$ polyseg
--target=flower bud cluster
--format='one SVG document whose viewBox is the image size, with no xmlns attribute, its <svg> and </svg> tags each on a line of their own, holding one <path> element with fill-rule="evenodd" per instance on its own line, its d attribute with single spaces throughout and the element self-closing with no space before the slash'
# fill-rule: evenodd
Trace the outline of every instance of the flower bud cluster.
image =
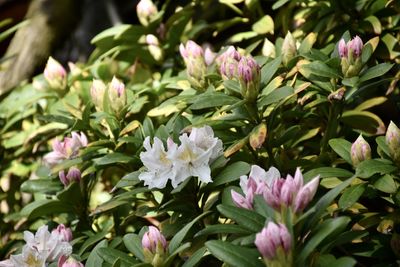
<svg viewBox="0 0 400 267">
<path fill-rule="evenodd" d="M 66 89 L 67 83 L 67 73 L 63 66 L 57 61 L 53 58 L 49 56 L 44 72 L 44 78 L 53 89 L 62 90 Z"/>
<path fill-rule="evenodd" d="M 386 136 L 385 135 L 386 144 L 388 145 L 390 154 L 391 157 L 396 164 L 400 164 L 400 130 L 396 125 L 396 124 L 391 121 L 387 129 Z"/>
<path fill-rule="evenodd" d="M 91 97 L 92 101 L 96 107 L 96 109 L 100 111 L 104 110 L 104 98 L 107 97 L 108 99 L 109 107 L 111 111 L 118 116 L 120 116 L 123 110 L 127 103 L 127 96 L 125 87 L 124 83 L 115 77 L 114 76 L 112 80 L 107 86 L 100 80 L 94 79 L 90 90 Z"/>
<path fill-rule="evenodd" d="M 315 177 L 311 181 L 304 185 L 303 177 L 299 168 L 297 169 L 294 177 L 287 175 L 286 179 L 280 177 L 279 171 L 275 168 L 271 167 L 268 172 L 261 168 L 253 164 L 249 177 L 243 176 L 239 179 L 241 180 L 240 185 L 245 195 L 245 197 L 231 190 L 232 199 L 236 206 L 245 208 L 252 209 L 254 195 L 262 195 L 267 204 L 279 212 L 288 208 L 290 208 L 296 214 L 301 213 L 314 196 L 318 187 L 319 181 L 319 176 Z"/>
<path fill-rule="evenodd" d="M 292 246 L 292 238 L 286 226 L 281 223 L 277 224 L 271 221 L 264 227 L 260 233 L 256 234 L 255 244 L 260 253 L 265 261 L 267 266 L 292 266 L 291 262 L 292 262 L 291 250 Z"/>
<path fill-rule="evenodd" d="M 219 70 L 223 79 L 236 79 L 240 82 L 241 88 L 241 93 L 244 99 L 248 100 L 250 102 L 254 102 L 258 95 L 260 84 L 261 74 L 260 67 L 253 57 L 249 56 L 243 56 L 231 45 L 217 60 L 220 66 Z"/>
<path fill-rule="evenodd" d="M 155 5 L 151 0 L 140 0 L 140 1 L 137 5 L 136 9 L 138 18 L 140 23 L 144 26 L 146 26 L 155 18 L 158 13 L 157 7 Z"/>
<path fill-rule="evenodd" d="M 354 143 L 352 144 L 351 149 L 351 158 L 352 162 L 355 167 L 361 162 L 368 159 L 371 159 L 371 150 L 370 146 L 366 140 L 360 135 Z"/>
<path fill-rule="evenodd" d="M 213 53 L 210 48 L 206 48 L 206 55 L 203 48 L 193 41 L 189 40 L 185 45 L 181 43 L 179 47 L 180 53 L 185 63 L 187 70 L 187 74 L 189 82 L 196 88 L 204 88 L 206 82 L 205 77 L 207 70 L 208 63 L 213 61 L 212 57 Z"/>
<path fill-rule="evenodd" d="M 71 230 L 63 225 L 59 225 L 59 227 L 50 233 L 47 224 L 39 228 L 35 234 L 28 231 L 24 231 L 24 239 L 26 243 L 22 249 L 22 253 L 17 255 L 11 255 L 10 259 L 6 260 L 0 262 L 0 267 L 12 267 L 31 266 L 37 267 L 48 266 L 49 263 L 60 261 L 60 259 L 68 257 L 72 252 L 72 247 L 70 243 L 72 236 Z M 59 267 L 71 267 L 76 265 L 59 265 Z M 82 264 L 77 266 L 83 266 Z"/>
<path fill-rule="evenodd" d="M 166 238 L 164 236 L 157 228 L 153 226 L 149 226 L 149 231 L 145 232 L 142 238 L 142 242 L 143 252 L 145 258 L 145 262 L 150 264 L 155 267 L 159 266 L 163 266 L 164 261 L 168 256 L 168 250 Z"/>
<path fill-rule="evenodd" d="M 356 36 L 351 40 L 346 43 L 344 39 L 340 39 L 338 46 L 338 50 L 341 61 L 342 72 L 345 77 L 352 77 L 358 75 L 362 67 L 362 63 L 361 58 L 363 46 L 363 42 L 360 37 Z"/>
<path fill-rule="evenodd" d="M 218 157 L 222 154 L 222 141 L 214 136 L 212 128 L 208 126 L 200 128 L 192 128 L 190 135 L 184 133 L 179 138 L 181 144 L 178 146 L 170 137 L 167 141 L 167 150 L 165 150 L 164 144 L 159 138 L 155 137 L 153 145 L 150 144 L 150 137 L 146 137 L 143 145 L 146 151 L 140 153 L 140 158 L 146 170 L 139 175 L 139 179 L 143 181 L 150 188 L 164 188 L 169 180 L 174 188 L 187 179 L 192 176 L 197 177 L 204 183 L 212 182 L 211 175 L 210 164 Z"/>
</svg>

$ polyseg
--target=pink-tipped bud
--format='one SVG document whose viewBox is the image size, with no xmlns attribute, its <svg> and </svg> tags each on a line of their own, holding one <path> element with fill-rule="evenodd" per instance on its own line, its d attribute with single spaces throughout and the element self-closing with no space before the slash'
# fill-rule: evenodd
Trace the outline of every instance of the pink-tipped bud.
<svg viewBox="0 0 400 267">
<path fill-rule="evenodd" d="M 281 224 L 276 224 L 270 221 L 266 227 L 264 227 L 260 233 L 256 234 L 255 243 L 256 246 L 263 258 L 267 261 L 272 261 L 276 259 L 282 253 L 285 257 L 279 259 L 282 264 L 291 262 L 290 254 L 292 243 L 292 238 L 285 225 Z M 290 266 L 288 265 L 281 265 L 284 266 Z"/>
<path fill-rule="evenodd" d="M 59 172 L 59 178 L 61 182 L 62 182 L 64 186 L 68 186 L 70 183 L 75 182 L 79 182 L 81 178 L 81 173 L 79 169 L 75 167 L 71 167 L 68 171 L 68 172 L 66 175 L 64 170 Z"/>
<path fill-rule="evenodd" d="M 352 162 L 355 167 L 361 162 L 368 159 L 371 159 L 371 150 L 370 146 L 366 140 L 360 135 L 352 145 L 351 148 L 351 158 Z"/>
<path fill-rule="evenodd" d="M 164 236 L 157 228 L 153 226 L 149 226 L 149 230 L 148 231 L 144 233 L 142 240 L 142 245 L 144 249 L 148 249 L 150 252 L 154 254 L 158 252 L 159 248 L 160 248 L 165 252 L 167 249 L 167 242 Z"/>
<path fill-rule="evenodd" d="M 318 188 L 319 182 L 320 177 L 318 176 L 314 178 L 304 186 L 303 186 L 297 194 L 296 198 L 294 202 L 294 211 L 295 213 L 299 213 L 303 211 L 304 209 L 309 203 L 313 198 Z"/>
<path fill-rule="evenodd" d="M 390 155 L 395 162 L 399 164 L 400 162 L 400 130 L 396 125 L 396 124 L 391 121 L 387 129 L 386 136 L 385 135 L 386 144 L 388 145 L 389 149 Z"/>
<path fill-rule="evenodd" d="M 80 262 L 71 257 L 67 258 L 67 256 L 64 256 L 64 255 L 60 257 L 58 261 L 58 267 L 84 267 L 84 265 Z"/>
<path fill-rule="evenodd" d="M 253 193 L 250 191 L 248 191 L 245 197 L 233 190 L 231 190 L 231 194 L 232 200 L 237 207 L 242 208 L 249 209 L 253 209 L 252 202 L 252 197 L 247 198 L 247 194 L 251 195 Z"/>
<path fill-rule="evenodd" d="M 158 12 L 157 8 L 154 3 L 150 0 L 141 0 L 137 5 L 136 9 L 137 11 L 137 15 L 141 24 L 145 26 L 147 26 L 151 21 L 157 14 Z"/>
<path fill-rule="evenodd" d="M 217 58 L 217 62 L 220 67 L 219 68 L 222 78 L 227 79 L 233 79 L 238 77 L 238 64 L 242 57 L 238 51 L 232 46 L 230 46 L 224 53 Z"/>
<path fill-rule="evenodd" d="M 126 105 L 127 103 L 127 98 L 125 86 L 123 82 L 122 82 L 114 76 L 109 86 L 108 93 L 109 100 L 110 106 L 113 112 L 119 117 L 120 113 Z"/>
<path fill-rule="evenodd" d="M 352 51 L 354 58 L 357 58 L 361 56 L 362 51 L 363 47 L 363 43 L 362 39 L 358 36 L 356 36 L 350 41 L 348 45 L 348 49 Z"/>
<path fill-rule="evenodd" d="M 214 61 L 216 57 L 216 53 L 213 52 L 210 45 L 206 44 L 204 46 L 203 44 L 204 58 L 205 62 L 207 66 L 211 65 Z"/>
<path fill-rule="evenodd" d="M 296 56 L 297 52 L 296 41 L 290 32 L 289 31 L 286 35 L 282 45 L 281 54 L 282 52 L 282 61 L 285 66 L 287 66 L 290 61 Z"/>
<path fill-rule="evenodd" d="M 106 90 L 106 85 L 100 80 L 94 79 L 92 83 L 92 85 L 90 91 L 92 101 L 98 110 L 103 110 L 104 97 Z"/>
<path fill-rule="evenodd" d="M 344 39 L 342 39 L 339 41 L 338 48 L 338 52 L 341 58 L 347 57 L 348 51 L 348 49 L 346 43 Z"/>
<path fill-rule="evenodd" d="M 44 72 L 44 76 L 46 80 L 52 88 L 57 89 L 61 89 L 61 90 L 65 89 L 67 82 L 67 73 L 63 66 L 57 61 L 53 58 L 49 56 Z"/>
<path fill-rule="evenodd" d="M 73 239 L 72 232 L 70 228 L 64 226 L 66 225 L 63 224 L 61 224 L 57 226 L 57 228 L 52 231 L 52 234 L 57 236 L 59 240 L 65 242 L 69 242 Z"/>
<path fill-rule="evenodd" d="M 260 67 L 256 61 L 250 56 L 243 56 L 240 60 L 238 64 L 237 71 L 238 77 L 237 77 L 241 85 L 241 93 L 243 97 L 251 102 L 252 101 L 256 100 L 258 95 L 260 83 L 261 76 Z"/>
<path fill-rule="evenodd" d="M 189 40 L 185 45 L 181 44 L 179 48 L 181 56 L 184 60 L 186 66 L 188 79 L 191 84 L 196 88 L 203 88 L 205 84 L 205 79 L 204 77 L 206 73 L 207 69 L 206 63 L 204 57 L 204 53 L 203 48 L 193 41 Z"/>
</svg>

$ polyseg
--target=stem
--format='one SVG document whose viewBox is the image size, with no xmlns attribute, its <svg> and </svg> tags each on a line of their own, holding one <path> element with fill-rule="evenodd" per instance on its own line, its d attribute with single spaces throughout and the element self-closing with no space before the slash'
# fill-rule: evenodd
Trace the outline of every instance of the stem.
<svg viewBox="0 0 400 267">
<path fill-rule="evenodd" d="M 329 113 L 328 118 L 326 130 L 322 140 L 321 147 L 320 155 L 324 154 L 326 151 L 328 147 L 328 143 L 330 139 L 336 135 L 338 124 L 338 119 L 341 115 L 342 111 L 342 107 L 341 103 L 337 102 L 333 102 L 335 103 L 332 103 L 329 109 Z"/>
</svg>

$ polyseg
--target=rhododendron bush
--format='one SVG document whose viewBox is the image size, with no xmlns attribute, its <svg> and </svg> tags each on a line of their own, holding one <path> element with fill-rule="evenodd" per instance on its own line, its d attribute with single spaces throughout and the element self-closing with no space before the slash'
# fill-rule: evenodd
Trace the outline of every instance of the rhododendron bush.
<svg viewBox="0 0 400 267">
<path fill-rule="evenodd" d="M 16 88 L 0 101 L 0 151 L 1 155 L 0 198 L 0 266 L 84 266 L 89 267 L 112 266 L 236 266 L 241 267 L 264 266 L 397 266 L 400 261 L 399 198 L 400 169 L 399 52 L 400 5 L 395 1 L 378 0 L 274 1 L 161 1 L 141 0 L 132 16 L 138 16 L 138 25 L 121 24 L 100 33 L 91 41 L 95 48 L 87 62 L 71 62 L 67 68 L 51 57 L 42 73 Z"/>
</svg>

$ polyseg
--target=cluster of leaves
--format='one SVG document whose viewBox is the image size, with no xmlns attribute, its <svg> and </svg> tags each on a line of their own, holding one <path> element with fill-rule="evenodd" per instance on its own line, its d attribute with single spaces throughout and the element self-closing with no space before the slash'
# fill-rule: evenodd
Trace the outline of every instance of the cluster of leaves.
<svg viewBox="0 0 400 267">
<path fill-rule="evenodd" d="M 34 228 L 43 224 L 66 223 L 74 229 L 74 254 L 89 266 L 145 266 L 141 238 L 148 225 L 158 225 L 169 241 L 169 255 L 164 266 L 196 266 L 200 264 L 243 266 L 262 266 L 259 253 L 254 245 L 255 234 L 261 231 L 272 212 L 259 197 L 253 211 L 233 206 L 230 191 L 238 189 L 239 176 L 248 174 L 253 163 L 263 167 L 275 166 L 282 174 L 293 173 L 297 166 L 301 166 L 306 181 L 320 174 L 321 184 L 313 202 L 292 227 L 299 245 L 295 250 L 296 266 L 354 266 L 356 262 L 366 266 L 391 266 L 400 255 L 399 240 L 396 230 L 400 202 L 399 179 L 399 166 L 392 160 L 383 136 L 390 119 L 399 125 L 396 102 L 399 92 L 397 84 L 400 75 L 398 50 L 399 6 L 393 1 L 374 0 L 346 1 L 296 1 L 280 0 L 275 2 L 231 0 L 205 1 L 166 1 L 149 25 L 120 25 L 100 33 L 92 41 L 96 48 L 86 64 L 77 64 L 68 76 L 68 89 L 63 91 L 50 90 L 41 74 L 33 82 L 14 89 L 0 104 L 0 148 L 1 164 L 0 217 L 5 223 L 0 224 L 0 257 L 5 257 L 19 247 L 23 229 Z M 210 125 L 224 144 L 224 155 L 211 165 L 212 183 L 205 185 L 190 178 L 176 188 L 148 189 L 138 178 L 142 164 L 139 157 L 145 136 L 176 139 L 191 126 Z M 209 67 L 206 77 L 208 86 L 201 91 L 192 88 L 185 72 L 183 61 L 178 54 L 178 45 L 190 39 L 212 43 L 215 51 L 230 44 L 243 48 L 243 53 L 252 54 L 261 67 L 260 91 L 256 103 L 247 103 L 240 93 L 240 84 L 234 80 L 222 80 L 215 63 Z M 109 82 L 115 75 L 126 83 L 128 103 L 122 117 L 113 116 L 106 102 L 104 111 L 96 111 L 89 94 L 93 78 Z M 52 138 L 69 135 L 73 131 L 83 131 L 88 136 L 89 144 L 76 158 L 65 161 L 50 169 L 42 163 L 43 156 L 50 151 Z M 342 75 L 337 45 L 340 38 L 351 39 L 350 33 L 360 35 L 365 42 L 361 59 L 364 67 L 357 76 L 346 78 Z M 373 158 L 353 167 L 350 155 L 351 144 L 359 133 L 375 143 Z M 282 63 L 281 49 L 284 36 L 289 29 L 298 42 L 297 54 L 286 64 Z M 64 188 L 58 177 L 58 172 L 78 165 L 83 179 Z M 154 58 L 144 38 L 146 34 L 158 35 L 163 58 Z"/>
</svg>

